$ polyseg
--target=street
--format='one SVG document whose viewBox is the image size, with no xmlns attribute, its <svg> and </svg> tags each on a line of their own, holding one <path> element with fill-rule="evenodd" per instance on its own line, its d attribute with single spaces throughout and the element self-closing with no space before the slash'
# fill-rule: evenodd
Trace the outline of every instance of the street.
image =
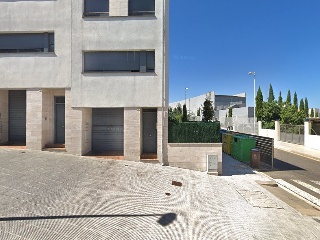
<svg viewBox="0 0 320 240">
<path fill-rule="evenodd" d="M 274 149 L 274 166 L 276 170 L 274 171 L 265 172 L 266 174 L 279 182 L 289 186 L 294 186 L 291 188 L 295 189 L 294 187 L 298 188 L 302 195 L 310 198 L 314 200 L 313 202 L 319 202 L 320 196 L 320 162 L 316 159 L 305 157 L 278 149 Z"/>
</svg>

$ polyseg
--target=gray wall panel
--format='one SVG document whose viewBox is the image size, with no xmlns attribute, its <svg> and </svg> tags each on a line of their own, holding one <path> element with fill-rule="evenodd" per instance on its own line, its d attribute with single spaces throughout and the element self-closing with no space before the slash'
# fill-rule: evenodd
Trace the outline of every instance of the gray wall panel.
<svg viewBox="0 0 320 240">
<path fill-rule="evenodd" d="M 124 147 L 124 108 L 116 108 L 112 109 L 108 108 L 97 108 L 92 110 L 92 151 L 123 151 Z"/>
<path fill-rule="evenodd" d="M 15 91 L 9 91 L 9 142 L 26 142 L 26 91 L 22 90 L 20 90 Z"/>
</svg>

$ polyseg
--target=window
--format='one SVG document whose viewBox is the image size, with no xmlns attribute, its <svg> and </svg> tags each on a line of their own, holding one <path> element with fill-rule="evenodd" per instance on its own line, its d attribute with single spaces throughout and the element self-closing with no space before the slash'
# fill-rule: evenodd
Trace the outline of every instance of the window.
<svg viewBox="0 0 320 240">
<path fill-rule="evenodd" d="M 155 14 L 155 0 L 129 0 L 129 16 L 142 16 L 149 15 L 154 16 Z"/>
<path fill-rule="evenodd" d="M 11 34 L 0 34 L 0 53 L 19 53 L 24 52 L 28 53 L 33 52 L 54 52 L 54 33 L 13 33 Z"/>
<path fill-rule="evenodd" d="M 109 51 L 107 52 L 84 52 L 84 72 L 155 72 L 155 51 Z"/>
<path fill-rule="evenodd" d="M 109 16 L 109 0 L 84 0 L 84 16 Z"/>
</svg>

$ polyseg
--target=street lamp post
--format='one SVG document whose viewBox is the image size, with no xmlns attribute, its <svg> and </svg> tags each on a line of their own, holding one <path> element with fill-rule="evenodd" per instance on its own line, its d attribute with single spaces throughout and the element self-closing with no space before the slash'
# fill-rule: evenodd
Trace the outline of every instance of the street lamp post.
<svg viewBox="0 0 320 240">
<path fill-rule="evenodd" d="M 186 103 L 188 103 L 186 101 L 187 97 L 187 93 L 188 87 L 185 87 L 185 104 L 187 107 Z"/>
<path fill-rule="evenodd" d="M 256 73 L 254 72 L 250 72 L 247 74 L 255 76 L 254 77 L 254 96 L 253 94 L 254 98 L 254 127 L 253 125 L 254 131 L 254 135 L 255 133 L 255 129 L 256 119 L 255 115 L 256 115 L 255 111 L 256 107 L 256 101 L 255 96 L 256 92 L 255 88 L 256 90 Z"/>
</svg>

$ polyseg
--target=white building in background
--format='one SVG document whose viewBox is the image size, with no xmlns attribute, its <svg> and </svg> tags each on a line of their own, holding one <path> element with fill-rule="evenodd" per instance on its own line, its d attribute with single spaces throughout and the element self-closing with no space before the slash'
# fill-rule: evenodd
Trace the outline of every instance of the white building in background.
<svg viewBox="0 0 320 240">
<path fill-rule="evenodd" d="M 40 150 L 52 144 L 65 145 L 66 152 L 82 155 L 92 150 L 96 151 L 115 152 L 124 155 L 125 159 L 139 161 L 144 152 L 156 154 L 158 159 L 163 159 L 166 154 L 167 126 L 165 114 L 168 106 L 168 19 L 169 0 L 61 0 L 57 1 L 0 1 L 0 144 L 23 142 L 28 149 Z"/>
<path fill-rule="evenodd" d="M 182 107 L 186 102 L 186 106 L 188 110 L 188 114 L 190 111 L 190 115 L 197 115 L 197 111 L 200 107 L 202 109 L 204 101 L 205 101 L 206 97 L 210 97 L 211 101 L 212 101 L 215 112 L 231 107 L 246 107 L 246 94 L 242 93 L 234 95 L 218 95 L 213 91 L 203 94 L 199 96 L 175 102 L 170 103 L 169 105 L 171 108 L 175 108 L 179 103 Z"/>
</svg>

